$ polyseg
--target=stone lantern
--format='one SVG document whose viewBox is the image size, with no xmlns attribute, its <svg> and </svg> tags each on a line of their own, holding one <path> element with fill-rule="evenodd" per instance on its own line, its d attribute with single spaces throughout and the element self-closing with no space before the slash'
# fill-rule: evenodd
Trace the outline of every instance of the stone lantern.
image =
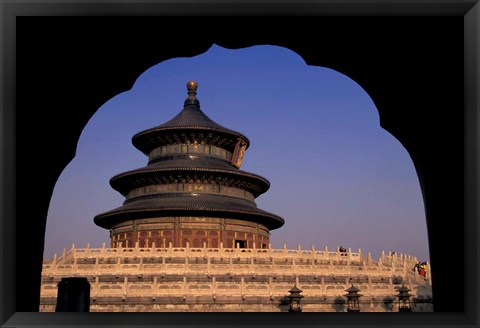
<svg viewBox="0 0 480 328">
<path fill-rule="evenodd" d="M 409 294 L 410 289 L 404 285 L 402 285 L 398 290 L 399 292 L 396 296 L 398 297 L 399 311 L 400 312 L 411 312 L 411 305 L 410 300 L 411 294 Z"/>
<path fill-rule="evenodd" d="M 386 312 L 392 312 L 393 308 L 393 304 L 394 300 L 392 297 L 388 296 L 386 296 L 383 300 Z"/>
<path fill-rule="evenodd" d="M 346 290 L 348 293 L 344 295 L 347 297 L 347 312 L 360 312 L 359 301 L 359 297 L 363 295 L 357 294 L 360 290 L 352 284 L 352 286 Z"/>
<path fill-rule="evenodd" d="M 290 295 L 287 296 L 289 300 L 289 311 L 287 312 L 302 312 L 301 304 L 301 300 L 304 296 L 299 294 L 303 291 L 295 286 L 289 291 Z"/>
</svg>

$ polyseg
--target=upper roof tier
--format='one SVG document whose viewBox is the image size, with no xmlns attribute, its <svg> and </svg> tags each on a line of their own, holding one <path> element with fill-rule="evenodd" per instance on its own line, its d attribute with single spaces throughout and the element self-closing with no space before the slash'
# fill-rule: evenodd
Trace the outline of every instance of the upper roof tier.
<svg viewBox="0 0 480 328">
<path fill-rule="evenodd" d="M 161 146 L 169 144 L 188 143 L 203 143 L 220 147 L 232 152 L 239 139 L 245 143 L 247 149 L 249 145 L 249 139 L 240 133 L 226 128 L 211 120 L 200 108 L 200 103 L 196 96 L 196 91 L 199 85 L 195 82 L 191 81 L 187 83 L 188 96 L 184 103 L 184 107 L 182 111 L 173 118 L 165 123 L 160 125 L 140 132 L 133 136 L 132 141 L 133 145 L 145 154 L 149 154 L 151 150 Z"/>
</svg>

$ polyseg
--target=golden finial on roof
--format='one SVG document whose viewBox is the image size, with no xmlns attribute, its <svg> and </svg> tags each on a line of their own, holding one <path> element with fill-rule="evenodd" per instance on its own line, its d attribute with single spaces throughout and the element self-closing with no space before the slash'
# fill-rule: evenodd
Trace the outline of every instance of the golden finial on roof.
<svg viewBox="0 0 480 328">
<path fill-rule="evenodd" d="M 198 87 L 198 83 L 195 81 L 190 81 L 185 85 L 187 85 L 187 89 L 189 94 L 192 93 L 196 93 Z"/>
<path fill-rule="evenodd" d="M 194 81 L 188 81 L 186 84 L 188 92 L 188 97 L 185 102 L 185 105 L 195 105 L 199 107 L 200 105 L 198 100 L 196 97 L 196 91 L 198 87 L 198 83 Z"/>
</svg>

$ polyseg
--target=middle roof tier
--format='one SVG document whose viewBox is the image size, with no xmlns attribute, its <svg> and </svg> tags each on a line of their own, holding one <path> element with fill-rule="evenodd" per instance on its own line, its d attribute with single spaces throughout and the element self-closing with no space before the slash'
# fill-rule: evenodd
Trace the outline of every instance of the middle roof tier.
<svg viewBox="0 0 480 328">
<path fill-rule="evenodd" d="M 125 196 L 134 189 L 145 186 L 151 185 L 175 183 L 204 183 L 241 188 L 251 193 L 255 198 L 264 193 L 269 189 L 270 185 L 269 181 L 261 176 L 238 169 L 234 167 L 224 160 L 213 158 L 207 156 L 186 154 L 186 155 L 171 156 L 163 160 L 152 163 L 144 167 L 119 174 L 111 178 L 110 183 L 113 189 Z"/>
</svg>

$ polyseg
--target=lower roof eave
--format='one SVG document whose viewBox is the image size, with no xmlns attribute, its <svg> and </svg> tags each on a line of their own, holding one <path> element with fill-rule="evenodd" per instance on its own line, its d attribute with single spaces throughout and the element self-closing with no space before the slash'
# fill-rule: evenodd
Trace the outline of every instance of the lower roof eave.
<svg viewBox="0 0 480 328">
<path fill-rule="evenodd" d="M 261 224 L 265 226 L 270 230 L 278 229 L 284 225 L 284 219 L 271 213 L 266 212 L 262 214 L 248 211 L 232 210 L 204 209 L 176 208 L 165 208 L 161 209 L 155 208 L 136 208 L 138 209 L 115 210 L 97 215 L 94 219 L 95 224 L 105 229 L 109 229 L 114 225 L 124 221 L 139 219 L 145 219 L 157 217 L 178 216 L 196 216 L 238 219 Z"/>
</svg>

